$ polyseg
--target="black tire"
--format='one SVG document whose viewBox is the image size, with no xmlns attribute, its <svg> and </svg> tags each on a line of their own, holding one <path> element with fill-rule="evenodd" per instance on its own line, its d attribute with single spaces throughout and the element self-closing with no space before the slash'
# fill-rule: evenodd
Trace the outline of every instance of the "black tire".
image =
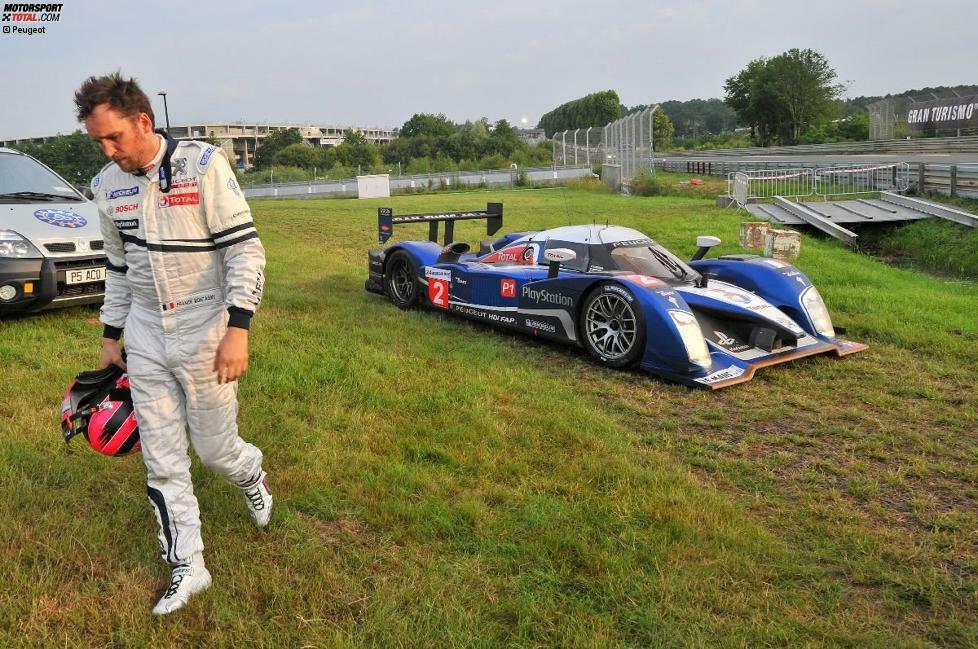
<svg viewBox="0 0 978 649">
<path fill-rule="evenodd" d="M 604 365 L 618 369 L 628 368 L 636 364 L 644 354 L 646 338 L 646 322 L 640 306 L 633 293 L 622 285 L 608 282 L 598 285 L 588 296 L 584 303 L 580 317 L 579 337 L 582 344 L 591 356 Z"/>
<path fill-rule="evenodd" d="M 384 277 L 384 289 L 393 304 L 401 309 L 409 309 L 417 305 L 421 292 L 421 285 L 418 279 L 418 271 L 417 266 L 410 254 L 402 250 L 398 250 L 393 253 L 386 265 Z"/>
</svg>

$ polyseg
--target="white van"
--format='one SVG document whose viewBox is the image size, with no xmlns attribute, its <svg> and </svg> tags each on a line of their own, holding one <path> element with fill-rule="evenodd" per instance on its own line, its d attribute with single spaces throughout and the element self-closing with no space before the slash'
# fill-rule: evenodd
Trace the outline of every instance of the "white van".
<svg viewBox="0 0 978 649">
<path fill-rule="evenodd" d="M 30 156 L 5 148 L 0 148 L 0 315 L 99 302 L 103 301 L 106 272 L 98 212 L 95 204 L 49 168 Z"/>
</svg>

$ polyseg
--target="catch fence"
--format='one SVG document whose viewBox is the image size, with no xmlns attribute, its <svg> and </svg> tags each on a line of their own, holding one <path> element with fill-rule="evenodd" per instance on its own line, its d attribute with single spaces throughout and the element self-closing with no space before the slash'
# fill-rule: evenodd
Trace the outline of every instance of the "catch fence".
<svg viewBox="0 0 978 649">
<path fill-rule="evenodd" d="M 653 116 L 659 105 L 655 105 L 625 116 L 605 126 L 563 131 L 553 134 L 553 159 L 555 168 L 576 165 L 609 165 L 621 167 L 621 184 L 626 184 L 643 170 L 654 172 Z"/>
</svg>

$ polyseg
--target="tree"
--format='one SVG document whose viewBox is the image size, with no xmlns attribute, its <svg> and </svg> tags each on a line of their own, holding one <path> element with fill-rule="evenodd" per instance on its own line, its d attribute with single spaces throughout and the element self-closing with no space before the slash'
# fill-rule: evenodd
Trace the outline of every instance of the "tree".
<svg viewBox="0 0 978 649">
<path fill-rule="evenodd" d="M 834 102 L 844 89 L 842 85 L 834 83 L 837 75 L 823 55 L 813 50 L 808 49 L 802 50 L 792 49 L 768 61 L 774 93 L 783 107 L 789 119 L 783 128 L 790 129 L 790 143 L 796 142 L 800 134 L 810 125 L 829 120 L 833 117 L 835 106 Z"/>
<path fill-rule="evenodd" d="M 824 124 L 834 116 L 836 108 L 835 101 L 844 88 L 835 82 L 836 74 L 824 56 L 813 50 L 793 49 L 770 59 L 759 58 L 752 61 L 736 75 L 727 79 L 724 86 L 726 103 L 733 108 L 741 122 L 749 125 L 757 142 L 763 146 L 776 142 L 793 145 L 808 128 Z"/>
<path fill-rule="evenodd" d="M 674 127 L 672 122 L 664 110 L 658 109 L 653 114 L 653 148 L 656 150 L 664 149 L 669 143 L 674 131 Z"/>
<path fill-rule="evenodd" d="M 299 167 L 308 169 L 315 168 L 317 160 L 316 149 L 303 142 L 289 145 L 276 152 L 273 158 L 274 165 Z"/>
<path fill-rule="evenodd" d="M 69 135 L 59 135 L 41 144 L 26 143 L 22 145 L 17 145 L 17 149 L 36 158 L 75 185 L 86 185 L 109 161 L 102 152 L 100 147 L 79 130 Z"/>
<path fill-rule="evenodd" d="M 456 130 L 455 125 L 442 114 L 435 115 L 433 114 L 419 113 L 413 115 L 401 128 L 399 132 L 399 137 L 413 137 L 423 135 L 438 137 L 447 137 L 452 135 Z"/>
<path fill-rule="evenodd" d="M 771 125 L 778 122 L 777 107 L 773 94 L 767 82 L 767 59 L 759 58 L 752 61 L 736 75 L 727 79 L 724 86 L 726 103 L 734 110 L 740 123 L 750 126 L 752 136 L 762 146 L 770 145 Z"/>
<path fill-rule="evenodd" d="M 511 157 L 513 153 L 519 146 L 521 142 L 515 130 L 505 119 L 500 119 L 494 126 L 492 132 L 488 138 L 490 153 L 497 153 L 507 158 Z"/>
<path fill-rule="evenodd" d="M 542 116 L 537 127 L 545 129 L 547 138 L 552 137 L 554 133 L 570 129 L 585 128 L 593 126 L 603 126 L 621 117 L 621 104 L 617 93 L 613 90 L 607 90 L 589 95 L 563 104 Z"/>
<path fill-rule="evenodd" d="M 382 160 L 379 150 L 376 146 L 370 143 L 362 133 L 353 129 L 349 129 L 344 132 L 344 141 L 334 149 L 337 162 L 342 165 L 353 168 L 359 167 L 364 171 L 381 164 Z"/>
<path fill-rule="evenodd" d="M 303 140 L 297 128 L 291 128 L 273 132 L 267 136 L 257 148 L 254 155 L 254 166 L 258 169 L 266 168 L 274 163 L 275 154 L 286 147 L 290 145 L 302 143 Z"/>
</svg>

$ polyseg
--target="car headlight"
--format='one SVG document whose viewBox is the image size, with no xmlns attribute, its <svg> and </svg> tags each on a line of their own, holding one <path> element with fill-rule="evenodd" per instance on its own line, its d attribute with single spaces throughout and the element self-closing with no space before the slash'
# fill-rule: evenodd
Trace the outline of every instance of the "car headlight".
<svg viewBox="0 0 978 649">
<path fill-rule="evenodd" d="M 835 337 L 835 331 L 829 314 L 823 300 L 815 286 L 810 286 L 802 292 L 800 299 L 801 305 L 813 324 L 817 332 L 822 335 L 828 337 Z"/>
<path fill-rule="evenodd" d="M 705 368 L 711 367 L 712 361 L 708 347 L 697 320 L 691 313 L 684 311 L 670 310 L 669 313 L 679 332 L 691 362 Z"/>
<path fill-rule="evenodd" d="M 9 230 L 0 230 L 0 258 L 38 258 L 42 256 L 32 244 L 16 232 Z"/>
</svg>

